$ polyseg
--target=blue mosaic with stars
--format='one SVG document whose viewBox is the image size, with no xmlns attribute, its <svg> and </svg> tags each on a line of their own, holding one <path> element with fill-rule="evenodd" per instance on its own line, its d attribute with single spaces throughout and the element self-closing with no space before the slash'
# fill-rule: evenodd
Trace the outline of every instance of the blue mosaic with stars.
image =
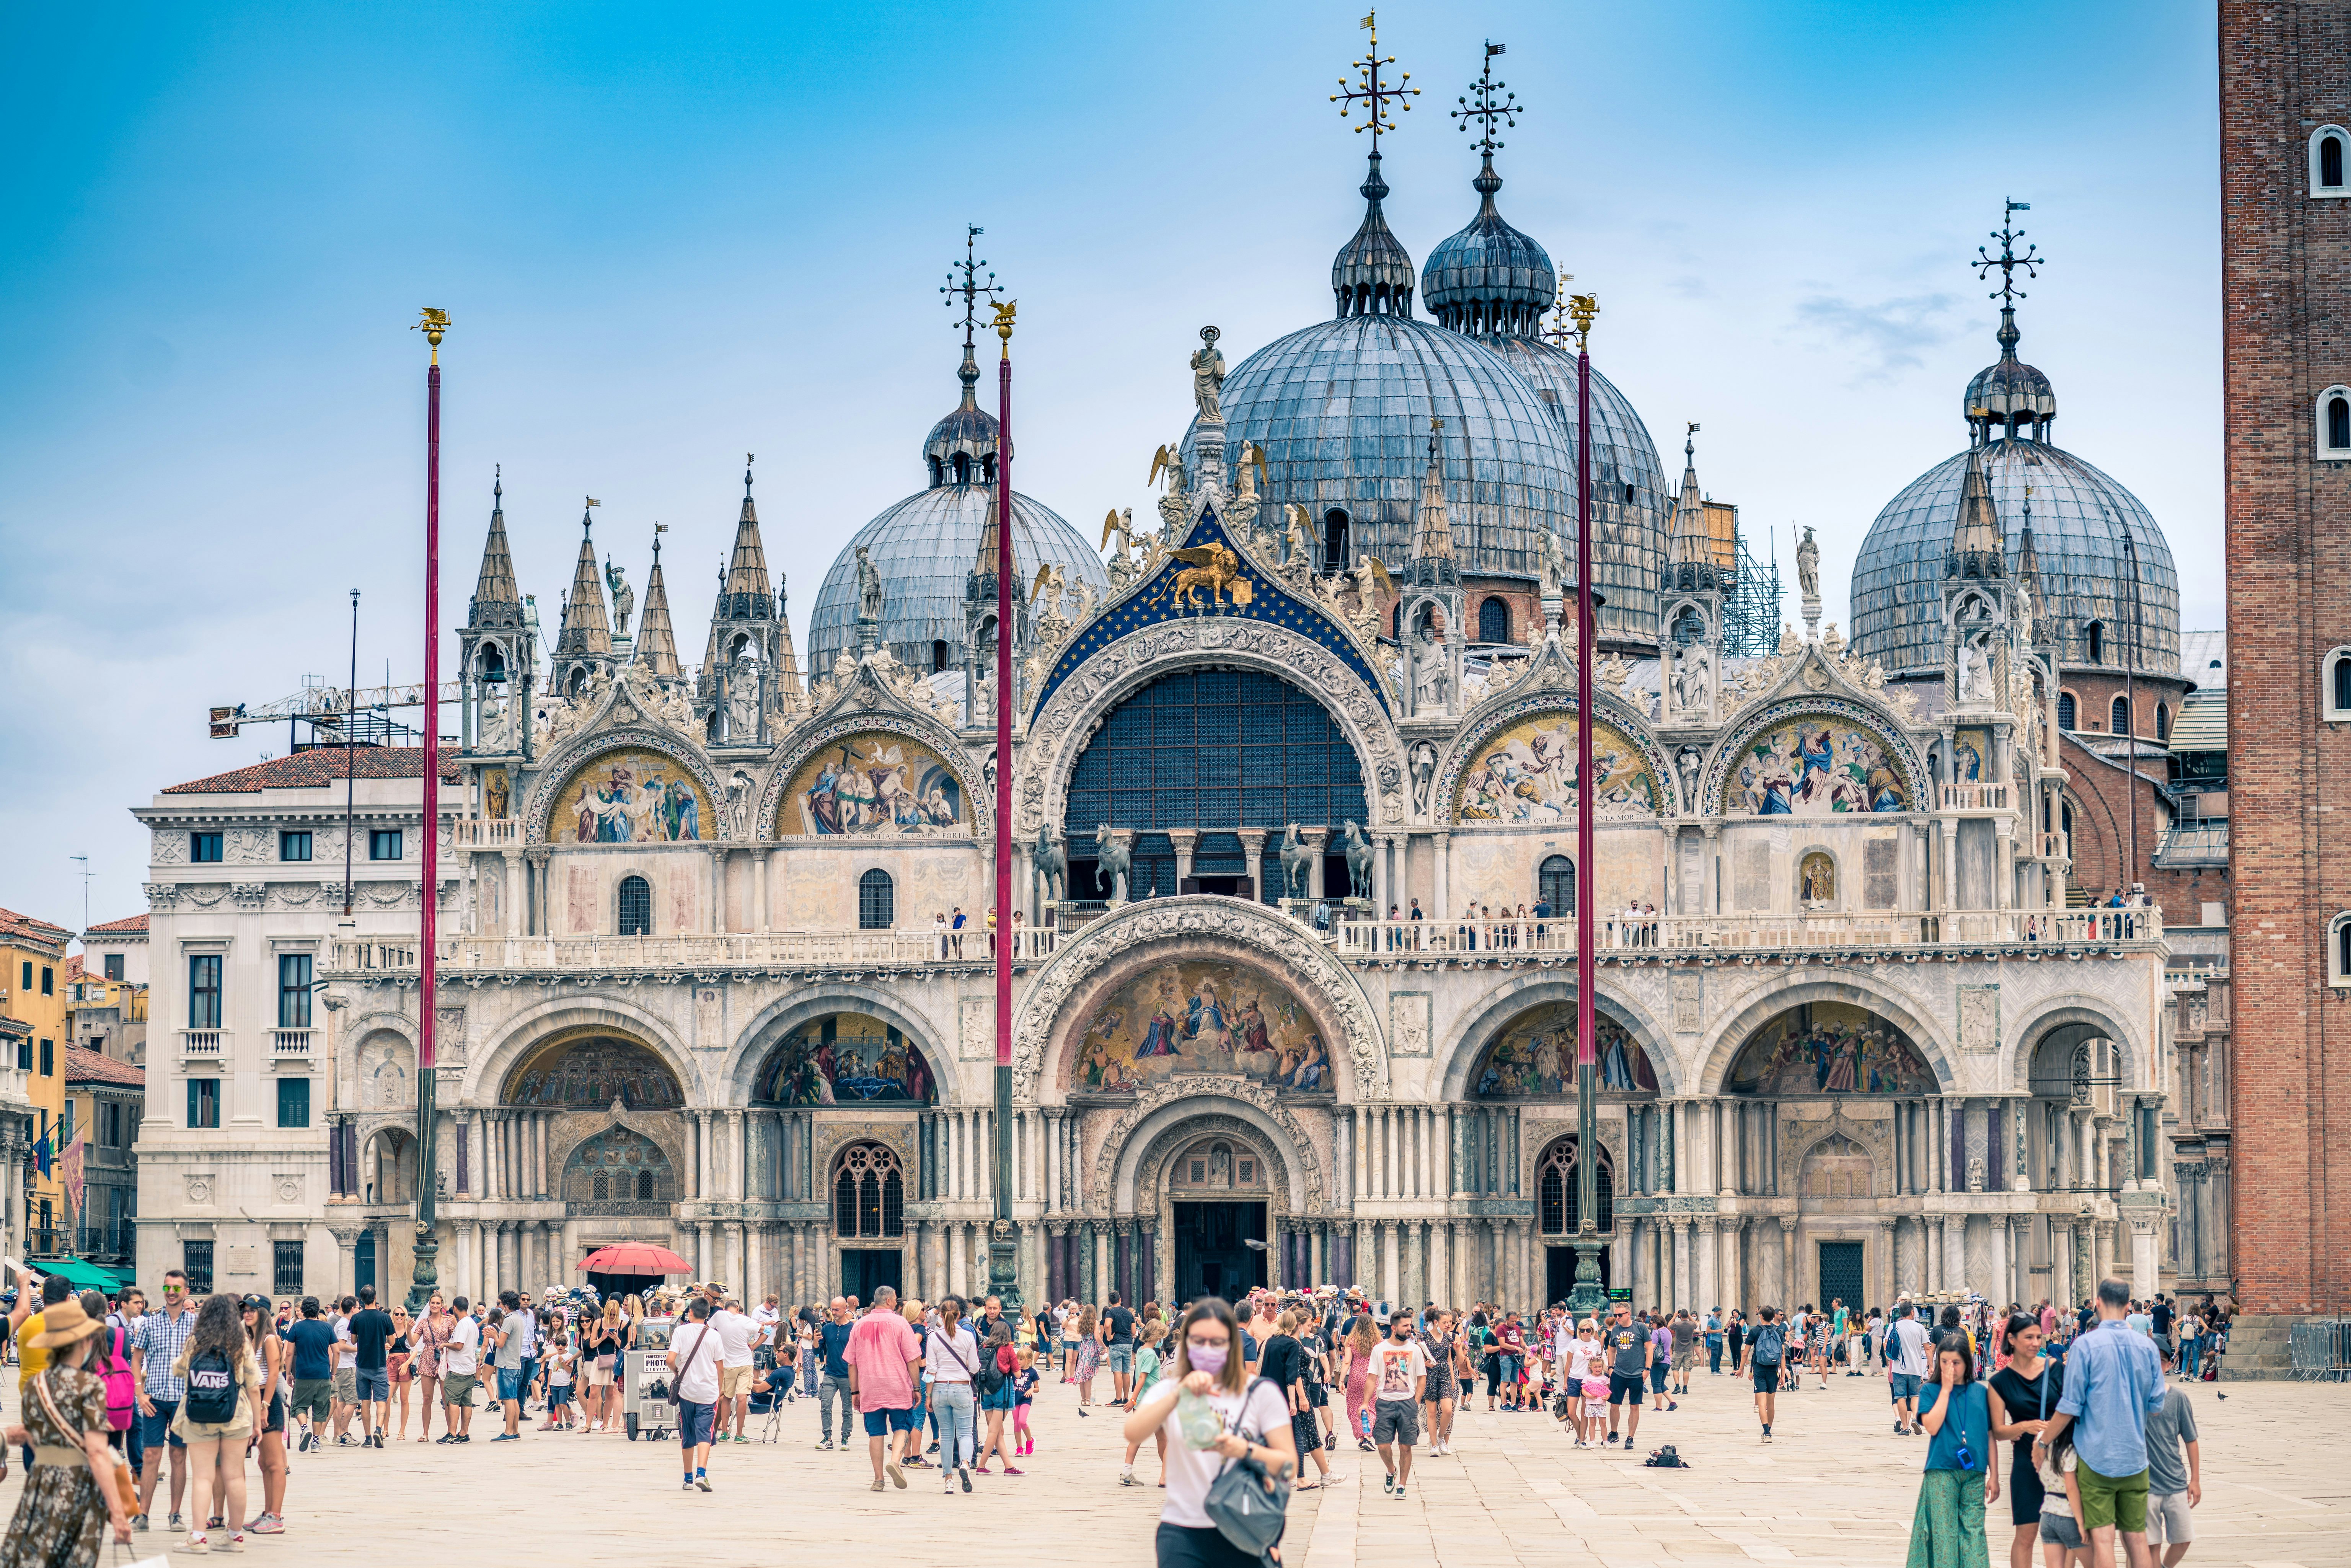
<svg viewBox="0 0 2351 1568">
<path fill-rule="evenodd" d="M 1236 549 L 1241 577 L 1250 587 L 1250 603 L 1235 604 L 1228 592 L 1215 610 L 1181 608 L 1175 603 L 1175 582 L 1186 565 L 1170 556 L 1143 586 L 1127 596 L 1112 612 L 1091 622 L 1057 660 L 1038 695 L 1032 713 L 1040 713 L 1060 685 L 1081 663 L 1112 643 L 1141 630 L 1170 622 L 1214 615 L 1270 622 L 1307 638 L 1343 662 L 1374 693 L 1384 711 L 1392 711 L 1385 687 L 1351 637 L 1322 608 L 1292 594 L 1257 567 L 1252 559 Z M 1182 549 L 1216 544 L 1235 548 L 1211 509 L 1204 509 Z M 1197 599 L 1205 605 L 1209 596 L 1205 585 L 1197 590 Z"/>
</svg>

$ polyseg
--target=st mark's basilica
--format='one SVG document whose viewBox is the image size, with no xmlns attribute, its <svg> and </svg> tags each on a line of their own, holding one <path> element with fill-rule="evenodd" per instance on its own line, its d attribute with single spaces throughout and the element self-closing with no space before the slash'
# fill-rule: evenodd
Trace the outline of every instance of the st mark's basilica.
<svg viewBox="0 0 2351 1568">
<path fill-rule="evenodd" d="M 1197 407 L 1152 517 L 1113 515 L 1100 545 L 1039 499 L 1014 497 L 1019 619 L 996 624 L 996 434 L 967 330 L 961 399 L 905 455 L 918 487 L 848 536 L 805 622 L 805 664 L 764 554 L 752 472 L 698 667 L 684 663 L 658 556 L 638 597 L 587 530 L 549 637 L 494 508 L 462 639 L 462 747 L 445 758 L 439 1012 L 439 1274 L 448 1289 L 570 1281 L 588 1249 L 631 1238 L 674 1247 L 710 1277 L 799 1300 L 983 1288 L 993 1203 L 991 901 L 995 703 L 1014 704 L 1015 982 L 1012 1199 L 1023 1296 L 1178 1297 L 1258 1281 L 1357 1284 L 1395 1300 L 1557 1300 L 1572 1278 L 1578 1161 L 1597 1160 L 1606 1281 L 1643 1305 L 1886 1301 L 1900 1289 L 2068 1299 L 2104 1270 L 2171 1286 L 2180 1207 L 2168 1185 L 2174 1010 L 2160 913 L 2068 900 L 2074 787 L 2059 755 L 2061 684 L 2133 612 L 2152 660 L 2178 659 L 2177 586 L 2156 524 L 2119 484 L 2052 443 L 2056 398 L 2004 308 L 1943 460 L 1887 506 L 1864 547 L 1846 638 L 1823 618 L 1809 543 L 1787 623 L 1734 634 L 1745 558 L 1687 439 L 1670 483 L 1646 423 L 1602 375 L 1592 376 L 1597 777 L 1575 776 L 1576 361 L 1543 327 L 1560 282 L 1543 246 L 1503 219 L 1492 149 L 1470 168 L 1468 222 L 1418 266 L 1384 218 L 1376 152 L 1320 319 L 1245 354 L 1186 328 L 1166 355 Z M 271 833 L 339 831 L 342 791 L 198 782 L 154 798 L 156 972 L 222 950 L 236 974 L 306 951 L 323 984 L 315 1146 L 268 1133 L 159 1133 L 142 1154 L 141 1270 L 200 1236 L 218 1264 L 332 1237 L 339 1274 L 405 1288 L 416 1184 L 414 846 L 350 927 L 306 925 Z M 1597 799 L 1599 1146 L 1575 1137 L 1574 812 L 1580 788 Z M 225 865 L 189 864 L 178 846 L 208 823 L 230 834 Z M 373 821 L 416 813 L 413 779 L 369 787 Z M 2135 530 L 2134 611 L 2109 537 L 2118 513 Z M 1014 638 L 1015 689 L 992 689 L 997 637 Z M 232 1025 L 180 1054 L 247 1050 Z"/>
</svg>

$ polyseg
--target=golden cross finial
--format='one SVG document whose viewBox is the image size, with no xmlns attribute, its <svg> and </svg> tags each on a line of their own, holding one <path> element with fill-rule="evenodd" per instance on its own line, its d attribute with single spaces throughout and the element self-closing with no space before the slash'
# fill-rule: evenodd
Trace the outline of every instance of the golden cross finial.
<svg viewBox="0 0 2351 1568">
<path fill-rule="evenodd" d="M 1386 115 L 1386 107 L 1392 99 L 1408 112 L 1410 97 L 1418 95 L 1421 90 L 1402 85 L 1409 81 L 1409 73 L 1403 73 L 1395 86 L 1384 85 L 1381 78 L 1382 67 L 1395 64 L 1395 57 L 1379 57 L 1374 12 L 1363 17 L 1360 27 L 1372 33 L 1370 46 L 1365 57 L 1350 64 L 1359 72 L 1359 79 L 1351 87 L 1345 77 L 1340 78 L 1341 94 L 1332 95 L 1330 100 L 1341 103 L 1342 119 L 1347 119 L 1359 101 L 1365 111 L 1365 122 L 1353 128 L 1358 133 L 1370 131 L 1376 156 L 1378 136 L 1395 128 Z"/>
</svg>

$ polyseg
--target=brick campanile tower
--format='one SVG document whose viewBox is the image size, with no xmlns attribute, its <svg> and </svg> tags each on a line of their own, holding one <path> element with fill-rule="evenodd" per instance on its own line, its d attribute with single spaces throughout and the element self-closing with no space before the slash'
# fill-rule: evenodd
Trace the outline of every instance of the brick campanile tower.
<svg viewBox="0 0 2351 1568">
<path fill-rule="evenodd" d="M 2351 909 L 2351 670 L 2335 671 L 2351 637 L 2351 6 L 2339 0 L 2222 0 L 2220 10 L 2228 604 L 2231 665 L 2233 1026 L 2234 1255 L 2241 1306 L 2251 1314 L 2248 1366 L 2278 1359 L 2283 1317 L 2351 1312 L 2351 983 L 2341 914 Z"/>
</svg>

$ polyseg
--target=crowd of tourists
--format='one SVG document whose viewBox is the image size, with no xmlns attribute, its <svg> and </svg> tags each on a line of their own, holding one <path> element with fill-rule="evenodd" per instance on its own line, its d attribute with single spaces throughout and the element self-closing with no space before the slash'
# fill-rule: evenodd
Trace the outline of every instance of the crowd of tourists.
<svg viewBox="0 0 2351 1568">
<path fill-rule="evenodd" d="M 76 1292 L 62 1275 L 21 1274 L 7 1326 L 18 1366 L 17 1421 L 6 1429 L 29 1471 L 0 1568 L 93 1563 L 105 1532 L 124 1542 L 158 1519 L 197 1555 L 287 1530 L 289 1457 L 398 1442 L 472 1443 L 477 1402 L 488 1408 L 484 1441 L 639 1431 L 624 1407 L 624 1357 L 641 1350 L 680 1447 L 681 1490 L 710 1492 L 716 1448 L 782 1434 L 781 1408 L 813 1400 L 818 1450 L 865 1453 L 876 1492 L 932 1474 L 950 1499 L 1037 1462 L 1031 1408 L 1047 1384 L 1073 1386 L 1080 1418 L 1112 1406 L 1123 1416 L 1117 1485 L 1165 1490 L 1159 1561 L 1187 1565 L 1262 1561 L 1209 1496 L 1237 1473 L 1263 1494 L 1256 1529 L 1296 1491 L 1343 1479 L 1346 1453 L 1377 1457 L 1385 1498 L 1411 1497 L 1416 1458 L 1447 1458 L 1461 1408 L 1547 1416 L 1573 1449 L 1635 1446 L 1642 1419 L 1677 1412 L 1699 1372 L 1747 1380 L 1766 1444 L 1782 1396 L 1842 1377 L 1884 1377 L 1896 1435 L 1928 1437 L 1910 1560 L 1915 1568 L 1976 1568 L 1989 1562 L 1985 1514 L 2003 1488 L 1995 1444 L 2010 1443 L 2011 1568 L 2111 1561 L 2117 1535 L 2141 1566 L 2150 1542 L 2174 1565 L 2186 1552 L 2201 1480 L 2192 1409 L 2165 1373 L 2212 1377 L 2229 1330 L 2226 1307 L 2136 1301 L 2113 1280 L 2079 1310 L 1899 1300 L 1890 1308 L 1635 1310 L 1624 1300 L 1581 1320 L 1560 1305 L 1527 1314 L 1496 1303 L 1394 1305 L 1350 1290 L 1251 1291 L 1238 1301 L 1053 1303 L 1008 1312 L 998 1298 L 904 1300 L 891 1289 L 792 1309 L 707 1282 L 612 1300 L 573 1290 L 539 1301 L 511 1289 L 488 1303 L 434 1291 L 421 1314 L 378 1303 L 371 1285 L 341 1298 L 195 1295 L 172 1270 L 152 1302 L 142 1289 Z"/>
</svg>

